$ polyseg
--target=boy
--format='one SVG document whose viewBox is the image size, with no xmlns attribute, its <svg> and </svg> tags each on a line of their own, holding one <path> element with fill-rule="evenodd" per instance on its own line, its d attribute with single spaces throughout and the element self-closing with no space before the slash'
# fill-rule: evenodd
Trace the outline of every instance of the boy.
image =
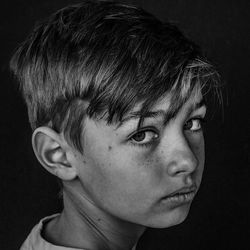
<svg viewBox="0 0 250 250">
<path fill-rule="evenodd" d="M 67 7 L 59 11 L 35 28 L 31 35 L 18 48 L 11 61 L 11 68 L 20 81 L 21 89 L 28 108 L 29 118 L 33 130 L 32 143 L 36 157 L 45 169 L 60 179 L 62 184 L 64 207 L 62 213 L 44 218 L 34 228 L 20 249 L 94 249 L 134 249 L 139 238 L 147 227 L 164 228 L 180 223 L 186 218 L 192 201 L 200 185 L 204 164 L 204 142 L 202 125 L 206 112 L 205 100 L 209 90 L 217 90 L 217 75 L 212 66 L 204 59 L 196 45 L 183 36 L 177 28 L 168 23 L 163 23 L 141 9 L 113 2 L 87 0 L 78 5 Z"/>
</svg>

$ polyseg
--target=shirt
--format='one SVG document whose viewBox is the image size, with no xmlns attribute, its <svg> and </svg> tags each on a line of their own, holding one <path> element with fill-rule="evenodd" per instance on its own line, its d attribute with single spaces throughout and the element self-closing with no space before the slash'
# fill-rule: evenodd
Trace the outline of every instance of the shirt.
<svg viewBox="0 0 250 250">
<path fill-rule="evenodd" d="M 45 240 L 41 235 L 41 233 L 43 229 L 44 224 L 48 222 L 50 220 L 58 216 L 59 216 L 59 214 L 56 214 L 49 216 L 42 219 L 32 230 L 23 244 L 20 249 L 21 250 L 80 250 L 75 248 L 71 248 L 60 246 L 54 245 L 51 243 Z"/>
</svg>

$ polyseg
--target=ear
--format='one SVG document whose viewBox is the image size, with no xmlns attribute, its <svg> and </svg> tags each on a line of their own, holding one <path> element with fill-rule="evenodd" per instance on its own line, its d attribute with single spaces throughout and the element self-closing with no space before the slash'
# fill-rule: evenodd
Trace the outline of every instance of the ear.
<svg viewBox="0 0 250 250">
<path fill-rule="evenodd" d="M 61 179 L 67 181 L 75 179 L 77 175 L 77 169 L 75 168 L 70 160 L 71 159 L 70 154 L 70 148 L 66 142 L 63 136 L 59 134 L 53 130 L 47 127 L 39 127 L 33 132 L 32 139 L 32 144 L 34 152 L 37 158 L 41 164 L 47 171 Z"/>
</svg>

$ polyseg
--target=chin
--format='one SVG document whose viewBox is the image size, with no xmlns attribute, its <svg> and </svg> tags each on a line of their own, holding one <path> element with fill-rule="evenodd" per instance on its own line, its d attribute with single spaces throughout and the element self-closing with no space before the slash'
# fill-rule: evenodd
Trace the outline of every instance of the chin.
<svg viewBox="0 0 250 250">
<path fill-rule="evenodd" d="M 190 208 L 191 204 L 190 203 L 177 207 L 173 208 L 156 215 L 154 219 L 153 219 L 148 227 L 155 228 L 166 228 L 177 225 L 181 223 L 187 218 Z"/>
</svg>

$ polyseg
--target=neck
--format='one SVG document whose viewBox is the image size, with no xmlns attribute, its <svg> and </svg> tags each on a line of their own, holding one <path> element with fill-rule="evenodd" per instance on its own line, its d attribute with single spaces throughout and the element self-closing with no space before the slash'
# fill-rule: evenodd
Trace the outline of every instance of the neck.
<svg viewBox="0 0 250 250">
<path fill-rule="evenodd" d="M 145 227 L 119 219 L 105 212 L 99 208 L 92 202 L 80 194 L 72 196 L 71 192 L 64 191 L 64 209 L 59 218 L 48 226 L 47 234 L 50 241 L 59 245 L 64 245 L 64 246 L 94 250 L 130 250 L 134 249 L 140 237 L 145 230 Z"/>
</svg>

